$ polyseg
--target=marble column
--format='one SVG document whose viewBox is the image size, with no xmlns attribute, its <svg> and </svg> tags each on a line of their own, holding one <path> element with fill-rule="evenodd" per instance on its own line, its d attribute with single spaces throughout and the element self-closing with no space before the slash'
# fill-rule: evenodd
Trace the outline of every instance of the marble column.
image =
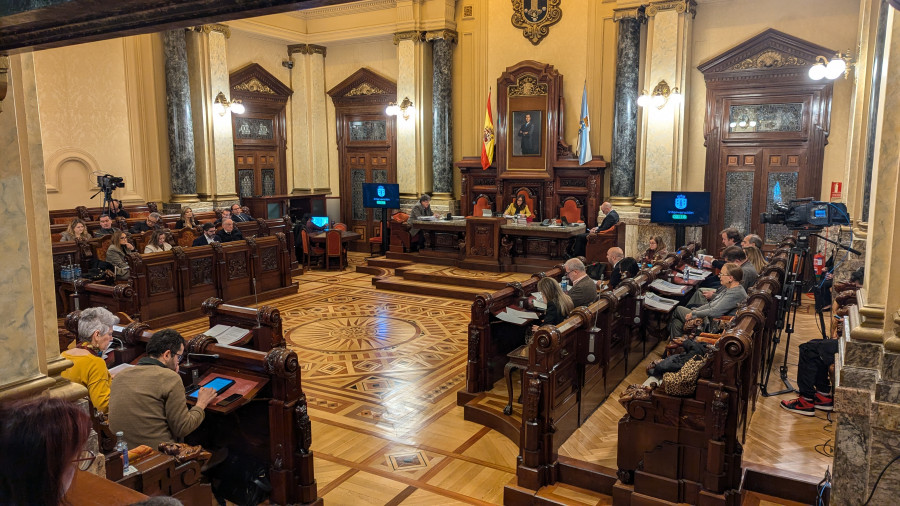
<svg viewBox="0 0 900 506">
<path fill-rule="evenodd" d="M 214 24 L 195 27 L 185 31 L 186 50 L 189 81 L 193 143 L 195 158 L 197 195 L 201 203 L 193 206 L 195 210 L 223 206 L 238 200 L 235 185 L 234 150 L 231 116 L 230 111 L 223 115 L 215 114 L 212 107 L 217 93 L 222 92 L 230 100 L 230 88 L 226 52 L 226 41 L 230 36 L 230 30 L 226 25 Z"/>
<path fill-rule="evenodd" d="M 197 182 L 189 78 L 185 36 L 185 30 L 177 29 L 164 32 L 164 38 L 166 89 L 171 183 L 172 196 L 170 200 L 174 203 L 190 203 L 197 202 Z"/>
<path fill-rule="evenodd" d="M 875 147 L 868 220 L 869 227 L 864 286 L 858 297 L 858 318 L 850 318 L 855 324 L 846 343 L 835 395 L 835 409 L 838 419 L 835 441 L 834 476 L 832 504 L 863 504 L 874 488 L 876 479 L 885 467 L 900 451 L 900 260 L 894 253 L 900 246 L 900 143 L 897 136 L 900 129 L 900 90 L 890 84 L 900 78 L 900 19 L 895 11 L 887 18 L 883 72 L 878 92 L 881 96 L 876 113 L 878 119 L 874 133 Z M 895 464 L 885 472 L 871 500 L 871 504 L 894 504 L 900 485 L 900 468 Z"/>
<path fill-rule="evenodd" d="M 3 102 L 0 114 L 0 204 L 5 210 L 7 220 L 1 240 L 3 250 L 19 252 L 4 260 L 3 273 L 4 282 L 0 297 L 0 306 L 4 307 L 3 330 L 0 335 L 0 399 L 33 396 L 52 387 L 55 395 L 74 398 L 86 395 L 86 388 L 53 378 L 72 363 L 60 357 L 58 348 L 53 262 L 49 244 L 49 212 L 42 164 L 31 158 L 36 146 L 40 147 L 40 137 L 39 118 L 33 115 L 37 112 L 37 95 L 35 90 L 31 54 L 0 57 L 0 98 Z"/>
<path fill-rule="evenodd" d="M 643 7 L 615 10 L 613 19 L 618 23 L 613 146 L 610 180 L 610 202 L 615 206 L 629 206 L 634 204 L 637 148 L 637 100 L 639 93 L 640 36 L 641 24 L 645 18 Z"/>
<path fill-rule="evenodd" d="M 419 194 L 432 191 L 433 175 L 431 168 L 432 151 L 430 146 L 431 136 L 430 116 L 431 94 L 425 92 L 431 81 L 428 64 L 431 57 L 431 51 L 426 51 L 423 32 L 416 30 L 395 33 L 393 41 L 398 47 L 398 62 L 399 72 L 397 84 L 397 102 L 402 102 L 404 98 L 410 98 L 416 111 L 405 120 L 402 116 L 397 118 L 397 177 L 401 194 L 401 204 L 405 208 L 412 204 Z"/>
<path fill-rule="evenodd" d="M 291 79 L 293 91 L 291 112 L 294 183 L 293 193 L 312 191 L 330 192 L 328 141 L 327 95 L 325 88 L 324 61 L 327 52 L 324 46 L 309 44 L 288 45 L 288 56 L 293 65 L 291 69 Z"/>
<path fill-rule="evenodd" d="M 452 123 L 452 66 L 453 48 L 457 40 L 456 32 L 449 30 L 426 32 L 426 40 L 431 40 L 433 60 L 432 103 L 432 151 L 434 179 L 433 184 L 434 198 L 448 200 L 452 197 L 453 173 Z"/>
</svg>

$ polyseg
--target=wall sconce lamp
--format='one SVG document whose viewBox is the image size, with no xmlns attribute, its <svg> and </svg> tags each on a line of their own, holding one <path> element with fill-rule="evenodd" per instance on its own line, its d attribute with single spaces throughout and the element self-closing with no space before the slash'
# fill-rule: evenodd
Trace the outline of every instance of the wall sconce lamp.
<svg viewBox="0 0 900 506">
<path fill-rule="evenodd" d="M 816 63 L 809 70 L 809 77 L 813 80 L 820 80 L 824 78 L 831 80 L 837 79 L 842 73 L 846 79 L 849 75 L 850 69 L 853 63 L 849 49 L 846 53 L 838 52 L 834 55 L 830 61 L 823 56 L 816 56 Z"/>
<path fill-rule="evenodd" d="M 660 80 L 658 84 L 654 88 L 652 94 L 644 90 L 637 100 L 637 105 L 640 107 L 656 106 L 660 110 L 664 108 L 670 98 L 674 101 L 680 100 L 681 95 L 677 87 L 671 89 L 665 80 Z"/>
<path fill-rule="evenodd" d="M 245 112 L 245 108 L 239 99 L 235 99 L 229 102 L 223 92 L 219 92 L 214 101 L 213 108 L 220 116 L 224 116 L 228 110 L 235 114 L 241 114 Z"/>
<path fill-rule="evenodd" d="M 386 110 L 386 114 L 396 116 L 402 116 L 404 120 L 408 120 L 410 116 L 415 114 L 416 110 L 412 102 L 408 97 L 404 97 L 403 101 L 399 105 L 395 102 L 390 103 Z"/>
</svg>

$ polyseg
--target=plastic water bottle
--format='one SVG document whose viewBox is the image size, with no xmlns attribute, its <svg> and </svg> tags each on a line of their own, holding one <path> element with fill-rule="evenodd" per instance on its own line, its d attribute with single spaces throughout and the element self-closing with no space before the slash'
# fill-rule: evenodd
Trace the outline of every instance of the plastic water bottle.
<svg viewBox="0 0 900 506">
<path fill-rule="evenodd" d="M 562 280 L 561 285 L 563 292 L 568 292 L 569 287 L 568 280 L 568 279 L 564 277 Z"/>
<path fill-rule="evenodd" d="M 122 453 L 123 461 L 123 469 L 126 474 L 129 468 L 128 447 L 126 442 L 124 439 L 124 432 L 119 430 L 116 434 L 117 439 L 117 443 L 115 449 Z"/>
<path fill-rule="evenodd" d="M 81 278 L 81 269 L 80 265 L 76 265 L 74 266 L 73 275 L 73 279 L 77 280 Z"/>
</svg>

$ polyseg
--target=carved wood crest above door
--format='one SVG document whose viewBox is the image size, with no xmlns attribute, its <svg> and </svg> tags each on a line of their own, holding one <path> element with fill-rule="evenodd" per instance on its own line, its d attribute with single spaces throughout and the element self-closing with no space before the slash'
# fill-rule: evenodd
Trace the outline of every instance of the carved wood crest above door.
<svg viewBox="0 0 900 506">
<path fill-rule="evenodd" d="M 550 26 L 560 21 L 563 13 L 560 6 L 561 0 L 512 0 L 513 11 L 512 22 L 513 26 L 523 29 L 523 36 L 536 46 L 548 35 Z"/>
</svg>

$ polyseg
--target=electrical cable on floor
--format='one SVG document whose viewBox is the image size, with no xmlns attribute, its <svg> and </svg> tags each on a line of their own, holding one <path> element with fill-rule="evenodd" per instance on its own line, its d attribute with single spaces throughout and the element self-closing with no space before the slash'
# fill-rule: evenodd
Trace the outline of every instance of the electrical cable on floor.
<svg viewBox="0 0 900 506">
<path fill-rule="evenodd" d="M 880 481 L 884 474 L 887 470 L 892 464 L 900 459 L 900 454 L 898 454 L 883 468 L 878 477 L 869 496 L 863 506 L 867 506 L 871 500 L 874 495 L 875 491 L 876 491 Z"/>
<path fill-rule="evenodd" d="M 832 439 L 830 438 L 824 443 L 815 445 L 814 448 L 816 452 L 824 456 L 829 457 L 834 457 L 834 447 L 831 443 Z"/>
<path fill-rule="evenodd" d="M 824 502 L 823 498 L 824 492 L 826 488 L 831 488 L 831 479 L 830 466 L 826 468 L 825 474 L 823 478 L 817 485 L 817 493 L 816 506 L 824 506 Z"/>
</svg>

